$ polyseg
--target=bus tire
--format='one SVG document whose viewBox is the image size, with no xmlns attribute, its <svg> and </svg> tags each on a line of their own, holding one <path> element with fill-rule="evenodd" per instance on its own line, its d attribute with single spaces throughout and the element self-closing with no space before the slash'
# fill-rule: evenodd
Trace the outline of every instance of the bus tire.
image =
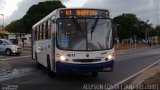
<svg viewBox="0 0 160 90">
<path fill-rule="evenodd" d="M 36 66 L 39 70 L 40 68 L 41 70 L 42 66 L 40 63 L 36 62 Z"/>
<path fill-rule="evenodd" d="M 49 77 L 51 78 L 55 77 L 55 73 L 51 70 L 50 59 L 48 54 L 47 57 L 47 72 Z"/>
<path fill-rule="evenodd" d="M 16 53 L 17 57 L 18 56 L 22 53 Z"/>
<path fill-rule="evenodd" d="M 91 72 L 91 76 L 93 77 L 97 77 L 98 76 L 98 72 Z"/>
<path fill-rule="evenodd" d="M 47 70 L 48 75 L 50 78 L 54 78 L 55 77 L 55 73 L 52 71 L 48 69 Z"/>
</svg>

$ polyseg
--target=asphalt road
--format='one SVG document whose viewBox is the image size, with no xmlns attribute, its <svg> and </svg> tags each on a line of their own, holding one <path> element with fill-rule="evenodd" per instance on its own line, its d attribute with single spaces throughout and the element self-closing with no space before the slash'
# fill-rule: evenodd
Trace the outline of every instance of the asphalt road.
<svg viewBox="0 0 160 90">
<path fill-rule="evenodd" d="M 19 88 L 15 90 L 83 90 L 81 89 L 88 90 L 100 90 L 105 89 L 113 85 L 115 85 L 121 81 L 127 78 L 145 68 L 160 59 L 160 48 L 156 47 L 152 48 L 144 48 L 129 52 L 121 52 L 117 53 L 115 61 L 114 70 L 113 72 L 107 72 L 99 73 L 99 76 L 96 78 L 94 78 L 89 75 L 80 74 L 64 75 L 59 75 L 54 78 L 49 78 L 47 74 L 46 69 L 42 68 L 41 70 L 36 68 L 35 61 L 31 60 L 30 52 L 26 51 L 21 55 L 17 57 L 18 56 L 8 56 L 0 55 L 0 63 L 7 63 L 8 67 L 10 67 L 9 69 L 3 70 L 0 71 L 0 81 L 1 85 L 0 89 L 5 90 L 4 88 L 8 87 L 13 88 Z M 117 87 L 118 90 L 121 87 Z M 104 87 L 99 87 L 102 85 Z"/>
</svg>

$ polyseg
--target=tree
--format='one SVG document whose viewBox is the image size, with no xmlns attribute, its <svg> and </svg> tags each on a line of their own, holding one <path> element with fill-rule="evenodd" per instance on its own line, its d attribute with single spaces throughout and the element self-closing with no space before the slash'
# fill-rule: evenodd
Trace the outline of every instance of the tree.
<svg viewBox="0 0 160 90">
<path fill-rule="evenodd" d="M 138 21 L 139 21 L 137 17 L 135 16 L 137 15 L 131 14 L 123 14 L 119 16 L 118 16 L 114 18 L 113 17 L 113 22 L 117 24 L 117 33 L 121 42 L 122 39 L 127 39 L 128 37 L 128 39 L 132 37 L 133 38 L 136 33 L 135 32 L 134 33 L 135 25 L 137 25 Z"/>
<path fill-rule="evenodd" d="M 157 25 L 154 30 L 154 32 L 151 32 L 152 35 L 157 36 L 158 36 L 158 42 L 160 45 L 160 25 Z M 154 33 L 155 34 L 153 34 L 153 33 Z"/>
<path fill-rule="evenodd" d="M 138 39 L 144 39 L 145 38 L 145 34 L 148 29 L 149 29 L 147 23 L 143 21 L 141 21 L 139 20 L 134 31 L 135 32 Z"/>
<path fill-rule="evenodd" d="M 24 26 L 22 19 L 18 19 L 20 20 L 16 20 L 12 22 L 4 28 L 8 31 L 16 34 L 16 40 L 18 35 L 19 36 L 23 43 L 23 47 L 24 46 L 24 42 L 23 37 L 26 32 L 27 34 L 26 30 L 27 31 Z"/>
<path fill-rule="evenodd" d="M 43 18 L 47 15 L 53 11 L 58 8 L 65 8 L 65 6 L 60 2 L 62 1 L 48 1 L 44 2 L 41 2 L 36 5 L 31 6 L 27 12 L 25 16 L 24 14 L 23 21 L 24 25 L 27 30 L 29 30 L 30 33 L 31 30 L 33 25 Z"/>
<path fill-rule="evenodd" d="M 152 29 L 151 33 L 150 31 L 151 36 L 160 36 L 160 26 L 158 24 L 153 31 Z"/>
<path fill-rule="evenodd" d="M 10 32 L 15 33 L 27 33 L 24 26 L 22 19 L 17 20 L 13 21 L 8 25 L 6 25 L 5 29 Z"/>
<path fill-rule="evenodd" d="M 131 14 L 123 14 L 118 16 L 114 18 L 113 17 L 113 21 L 116 25 L 117 23 L 117 33 L 119 37 L 121 43 L 122 39 L 128 39 L 130 38 L 135 39 L 136 36 L 136 39 L 144 39 L 146 36 L 146 32 L 147 34 L 148 35 L 151 30 L 152 30 L 152 26 L 151 24 L 147 24 L 147 22 L 150 20 L 148 20 L 145 22 L 140 20 L 135 16 L 137 15 Z"/>
<path fill-rule="evenodd" d="M 48 1 L 44 2 L 41 2 L 36 5 L 31 6 L 27 12 L 26 15 L 22 16 L 24 17 L 18 20 L 13 21 L 8 25 L 4 28 L 8 31 L 16 34 L 16 39 L 17 37 L 17 36 L 21 36 L 20 37 L 23 43 L 23 47 L 24 46 L 24 42 L 23 37 L 25 34 L 31 33 L 32 27 L 34 24 L 40 20 L 53 11 L 58 8 L 65 8 L 65 6 L 60 2 L 62 1 Z"/>
</svg>

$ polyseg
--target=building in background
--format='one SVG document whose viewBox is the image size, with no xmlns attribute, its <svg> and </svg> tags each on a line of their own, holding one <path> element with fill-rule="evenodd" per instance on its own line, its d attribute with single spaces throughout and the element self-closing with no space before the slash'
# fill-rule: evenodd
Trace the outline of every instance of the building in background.
<svg viewBox="0 0 160 90">
<path fill-rule="evenodd" d="M 21 37 L 20 39 L 20 35 L 19 37 L 18 34 L 16 39 L 16 34 L 14 33 L 10 33 L 8 37 L 9 40 L 13 41 L 17 40 L 16 41 L 15 45 L 16 44 L 22 45 L 23 43 Z M 31 34 L 26 34 L 23 36 L 24 44 L 25 45 L 30 46 L 31 44 Z"/>
<path fill-rule="evenodd" d="M 0 38 L 4 38 L 7 39 L 9 34 L 6 30 L 5 32 L 5 29 L 2 27 L 4 26 L 0 26 Z"/>
</svg>

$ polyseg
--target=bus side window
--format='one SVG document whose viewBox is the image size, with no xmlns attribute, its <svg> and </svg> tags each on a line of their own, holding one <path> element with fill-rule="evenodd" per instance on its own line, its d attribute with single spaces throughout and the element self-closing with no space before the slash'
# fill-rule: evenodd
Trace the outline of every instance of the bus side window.
<svg viewBox="0 0 160 90">
<path fill-rule="evenodd" d="M 48 37 L 50 40 L 51 36 L 51 21 L 49 19 L 48 24 Z"/>
<path fill-rule="evenodd" d="M 41 27 L 41 39 L 43 39 L 43 34 L 44 28 L 44 24 L 42 24 Z"/>
<path fill-rule="evenodd" d="M 48 39 L 48 20 L 45 25 L 45 38 Z"/>
<path fill-rule="evenodd" d="M 40 26 L 38 26 L 38 36 L 37 40 L 40 40 Z"/>
<path fill-rule="evenodd" d="M 36 41 L 37 39 L 37 26 L 34 31 L 34 37 Z"/>
<path fill-rule="evenodd" d="M 39 27 L 39 40 L 41 40 L 41 24 Z"/>
<path fill-rule="evenodd" d="M 46 39 L 45 35 L 46 33 L 45 34 L 46 31 L 45 26 L 46 28 L 45 24 L 47 23 L 44 23 L 43 26 L 43 39 Z"/>
</svg>

